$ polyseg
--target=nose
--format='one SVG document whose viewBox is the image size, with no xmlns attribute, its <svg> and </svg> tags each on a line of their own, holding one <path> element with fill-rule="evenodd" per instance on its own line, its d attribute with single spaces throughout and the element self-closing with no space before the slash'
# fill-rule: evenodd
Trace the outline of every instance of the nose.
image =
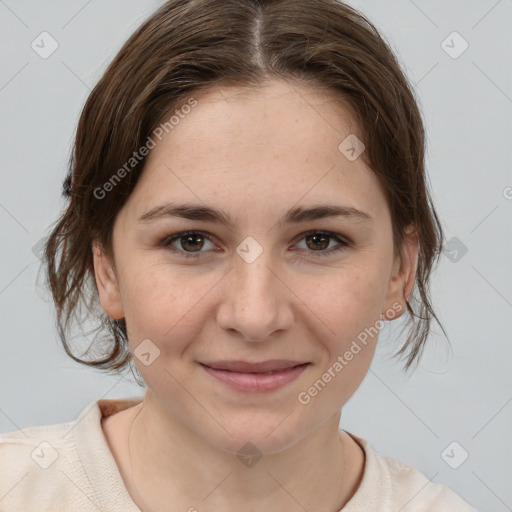
<svg viewBox="0 0 512 512">
<path fill-rule="evenodd" d="M 285 331 L 291 327 L 294 321 L 293 302 L 293 293 L 288 287 L 282 271 L 271 260 L 265 251 L 254 261 L 249 263 L 237 255 L 234 259 L 234 267 L 226 278 L 222 294 L 222 302 L 217 311 L 217 323 L 220 329 L 243 340 L 253 342 L 263 342 L 279 331 Z"/>
</svg>

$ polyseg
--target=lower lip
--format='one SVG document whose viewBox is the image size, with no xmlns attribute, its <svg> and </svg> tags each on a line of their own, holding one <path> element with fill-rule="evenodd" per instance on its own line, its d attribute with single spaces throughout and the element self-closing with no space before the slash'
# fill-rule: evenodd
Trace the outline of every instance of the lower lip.
<svg viewBox="0 0 512 512">
<path fill-rule="evenodd" d="M 309 363 L 306 363 L 295 367 L 277 371 L 273 374 L 257 373 L 244 373 L 213 369 L 205 365 L 201 365 L 206 372 L 220 381 L 239 391 L 248 392 L 269 392 L 274 391 L 283 387 L 294 380 L 305 370 Z"/>
</svg>

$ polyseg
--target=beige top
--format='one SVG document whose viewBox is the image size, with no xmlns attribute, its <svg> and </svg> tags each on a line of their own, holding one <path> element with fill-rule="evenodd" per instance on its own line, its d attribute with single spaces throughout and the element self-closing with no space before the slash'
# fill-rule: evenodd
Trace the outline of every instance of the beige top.
<svg viewBox="0 0 512 512">
<path fill-rule="evenodd" d="M 0 435 L 0 512 L 71 511 L 140 512 L 127 491 L 101 426 L 101 419 L 141 402 L 141 398 L 129 398 L 121 400 L 97 400 L 91 403 L 83 410 L 75 421 L 52 425 L 31 427 Z M 340 512 L 448 512 L 477 512 L 447 487 L 430 481 L 415 468 L 374 451 L 367 441 L 347 432 L 365 451 L 365 466 L 362 480 L 355 494 Z"/>
</svg>

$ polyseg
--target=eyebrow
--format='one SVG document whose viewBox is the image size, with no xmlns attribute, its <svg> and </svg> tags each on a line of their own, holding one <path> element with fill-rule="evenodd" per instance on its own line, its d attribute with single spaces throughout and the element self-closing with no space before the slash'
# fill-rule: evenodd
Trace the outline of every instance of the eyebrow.
<svg viewBox="0 0 512 512">
<path fill-rule="evenodd" d="M 195 221 L 211 222 L 224 225 L 231 229 L 235 229 L 235 224 L 229 215 L 224 211 L 203 205 L 195 204 L 179 204 L 169 203 L 152 208 L 139 217 L 138 222 L 143 223 L 154 221 L 162 218 L 177 217 Z M 315 220 L 334 217 L 339 217 L 346 218 L 350 220 L 372 222 L 374 219 L 367 213 L 352 207 L 340 205 L 330 205 L 316 205 L 309 207 L 300 206 L 292 208 L 286 212 L 283 220 L 279 221 L 280 225 L 284 223 L 295 224 Z"/>
</svg>

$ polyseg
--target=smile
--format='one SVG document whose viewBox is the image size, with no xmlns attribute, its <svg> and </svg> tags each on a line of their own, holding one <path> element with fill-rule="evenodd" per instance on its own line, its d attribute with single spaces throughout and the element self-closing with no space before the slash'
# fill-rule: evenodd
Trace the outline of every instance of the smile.
<svg viewBox="0 0 512 512">
<path fill-rule="evenodd" d="M 277 390 L 283 387 L 296 379 L 308 367 L 310 363 L 305 363 L 275 360 L 261 363 L 229 362 L 228 361 L 212 363 L 199 363 L 205 372 L 217 380 L 235 390 L 245 392 L 269 392 Z"/>
</svg>

